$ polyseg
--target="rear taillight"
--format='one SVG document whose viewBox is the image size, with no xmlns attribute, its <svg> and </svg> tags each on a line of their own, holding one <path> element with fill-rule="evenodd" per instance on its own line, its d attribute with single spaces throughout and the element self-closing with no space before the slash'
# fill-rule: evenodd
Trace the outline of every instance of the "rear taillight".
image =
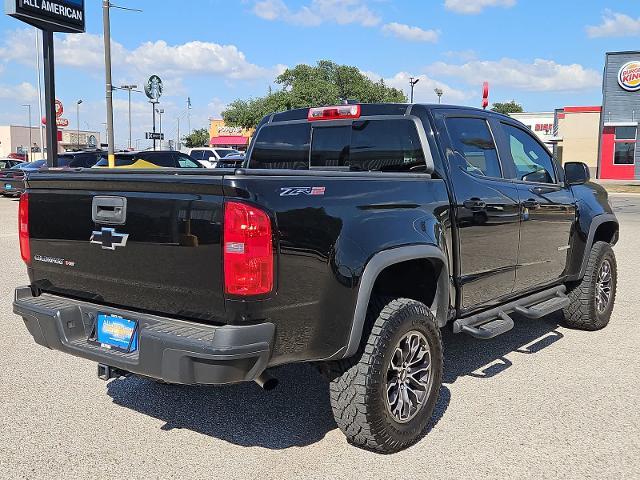
<svg viewBox="0 0 640 480">
<path fill-rule="evenodd" d="M 359 118 L 361 113 L 360 105 L 342 105 L 340 106 L 334 106 L 310 108 L 308 114 L 308 120 L 311 121 L 326 120 L 349 119 Z"/>
<path fill-rule="evenodd" d="M 244 296 L 265 294 L 272 291 L 274 271 L 272 232 L 270 219 L 266 213 L 259 208 L 243 203 L 230 201 L 225 204 L 223 240 L 225 293 Z"/>
<path fill-rule="evenodd" d="M 18 217 L 19 229 L 19 240 L 22 260 L 29 265 L 31 261 L 29 226 L 29 197 L 28 193 L 24 193 L 20 196 L 19 205 L 19 213 Z"/>
</svg>

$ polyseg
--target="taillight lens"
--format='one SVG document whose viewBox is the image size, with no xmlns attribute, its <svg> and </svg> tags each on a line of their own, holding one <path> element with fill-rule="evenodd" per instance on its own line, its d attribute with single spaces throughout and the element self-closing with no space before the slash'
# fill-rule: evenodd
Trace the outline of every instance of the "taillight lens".
<svg viewBox="0 0 640 480">
<path fill-rule="evenodd" d="M 19 222 L 19 239 L 21 255 L 22 258 L 25 263 L 30 264 L 31 260 L 29 227 L 29 197 L 28 193 L 24 193 L 20 196 L 19 205 L 19 213 L 18 218 Z"/>
<path fill-rule="evenodd" d="M 270 219 L 266 213 L 258 208 L 244 203 L 230 201 L 225 204 L 223 239 L 225 292 L 228 294 L 245 296 L 266 294 L 273 290 L 273 255 L 272 232 Z"/>
</svg>

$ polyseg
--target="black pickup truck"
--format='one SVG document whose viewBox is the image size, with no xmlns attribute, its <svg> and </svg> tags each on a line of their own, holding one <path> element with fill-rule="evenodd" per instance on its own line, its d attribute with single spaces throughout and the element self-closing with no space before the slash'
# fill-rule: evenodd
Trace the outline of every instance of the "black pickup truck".
<svg viewBox="0 0 640 480">
<path fill-rule="evenodd" d="M 612 248 L 618 238 L 618 224 L 603 188 L 589 181 L 588 167 L 581 163 L 558 164 L 542 143 L 523 125 L 506 116 L 471 108 L 413 104 L 362 104 L 287 111 L 270 115 L 259 124 L 242 169 L 124 171 L 86 170 L 29 173 L 19 207 L 19 239 L 31 284 L 16 289 L 14 308 L 38 344 L 97 362 L 102 379 L 135 374 L 175 384 L 222 384 L 252 380 L 269 389 L 275 385 L 267 369 L 292 362 L 315 362 L 329 379 L 331 403 L 337 423 L 352 443 L 381 452 L 394 452 L 419 439 L 434 409 L 443 375 L 442 327 L 485 340 L 507 332 L 513 327 L 512 315 L 534 319 L 562 309 L 566 325 L 586 330 L 603 329 L 612 314 L 616 289 L 616 262 Z"/>
</svg>

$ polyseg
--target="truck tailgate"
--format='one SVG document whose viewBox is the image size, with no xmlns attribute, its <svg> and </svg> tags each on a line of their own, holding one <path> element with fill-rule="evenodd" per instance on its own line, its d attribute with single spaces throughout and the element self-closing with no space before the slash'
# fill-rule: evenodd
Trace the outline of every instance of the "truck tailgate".
<svg viewBox="0 0 640 480">
<path fill-rule="evenodd" d="M 161 173 L 103 173 L 59 172 L 32 174 L 28 180 L 30 240 L 32 261 L 29 270 L 33 286 L 43 291 L 121 307 L 213 322 L 221 321 L 225 315 L 222 283 L 221 228 L 223 214 L 222 173 L 189 174 Z M 117 208 L 124 211 L 124 219 L 108 218 Z"/>
</svg>

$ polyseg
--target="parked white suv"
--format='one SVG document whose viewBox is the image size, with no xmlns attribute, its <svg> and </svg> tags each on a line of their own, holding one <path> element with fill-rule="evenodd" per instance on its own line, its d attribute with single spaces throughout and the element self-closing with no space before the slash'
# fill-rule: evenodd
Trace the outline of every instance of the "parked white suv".
<svg viewBox="0 0 640 480">
<path fill-rule="evenodd" d="M 239 151 L 231 148 L 216 148 L 201 147 L 189 149 L 188 153 L 192 158 L 207 168 L 216 168 L 217 163 L 220 159 L 232 154 L 239 154 Z"/>
</svg>

